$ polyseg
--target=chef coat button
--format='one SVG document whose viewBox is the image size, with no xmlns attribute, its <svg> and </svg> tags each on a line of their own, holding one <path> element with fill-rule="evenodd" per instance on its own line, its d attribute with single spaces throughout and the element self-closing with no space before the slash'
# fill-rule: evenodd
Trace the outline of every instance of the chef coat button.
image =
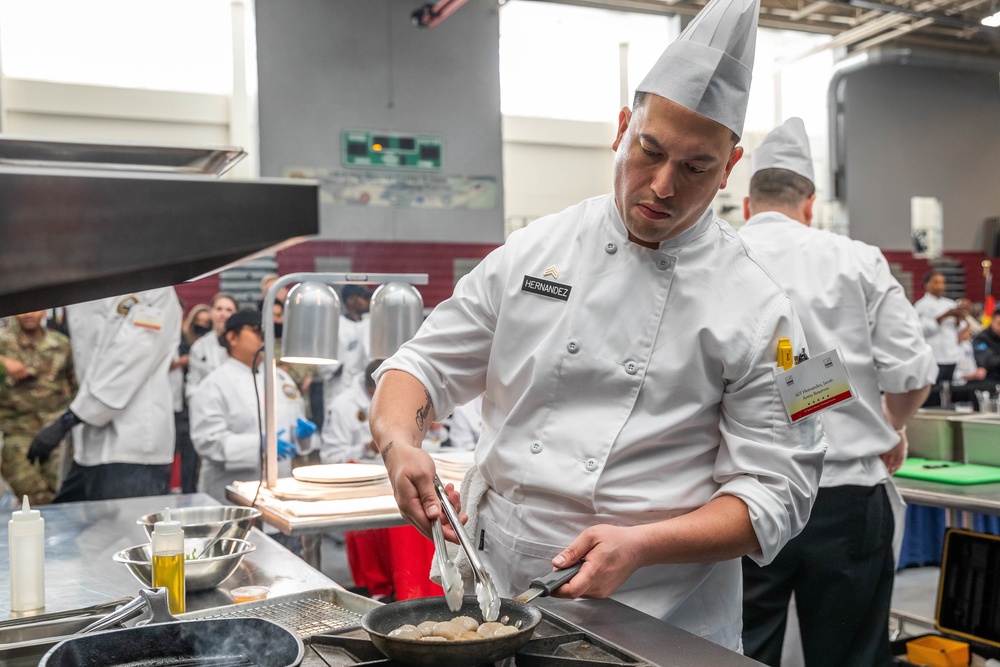
<svg viewBox="0 0 1000 667">
<path fill-rule="evenodd" d="M 656 265 L 658 269 L 663 270 L 669 268 L 669 263 L 666 259 L 662 259 L 658 261 Z"/>
<path fill-rule="evenodd" d="M 614 254 L 617 250 L 617 245 L 613 242 L 608 242 L 605 247 L 605 251 L 609 254 Z"/>
<path fill-rule="evenodd" d="M 627 361 L 624 366 L 625 370 L 629 375 L 633 375 L 637 373 L 638 369 L 638 364 L 633 361 Z"/>
<path fill-rule="evenodd" d="M 574 353 L 578 352 L 579 348 L 579 343 L 575 340 L 570 340 L 567 345 L 567 349 L 570 353 Z"/>
<path fill-rule="evenodd" d="M 542 444 L 538 442 L 536 442 L 531 445 L 531 451 L 536 454 L 541 452 L 543 448 Z"/>
<path fill-rule="evenodd" d="M 586 461 L 585 466 L 587 470 L 593 472 L 598 468 L 598 463 L 595 459 L 591 458 Z"/>
</svg>

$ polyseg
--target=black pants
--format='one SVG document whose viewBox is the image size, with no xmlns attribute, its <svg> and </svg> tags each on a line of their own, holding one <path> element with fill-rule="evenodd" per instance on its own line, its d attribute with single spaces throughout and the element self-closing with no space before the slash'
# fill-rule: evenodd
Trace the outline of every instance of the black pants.
<svg viewBox="0 0 1000 667">
<path fill-rule="evenodd" d="M 179 454 L 180 464 L 181 489 L 184 494 L 196 493 L 200 462 L 200 458 L 191 441 L 189 419 L 187 406 L 180 412 L 175 412 L 175 453 Z"/>
<path fill-rule="evenodd" d="M 802 533 L 787 544 L 772 563 L 762 568 L 748 558 L 743 559 L 744 587 L 744 654 L 773 667 L 779 667 L 790 596 L 794 591 L 806 667 L 883 667 L 891 664 L 888 635 L 888 622 L 894 574 L 892 543 L 894 520 L 884 485 L 872 487 L 845 486 L 820 489 L 808 523 Z"/>
<path fill-rule="evenodd" d="M 119 463 L 113 463 L 90 466 L 81 466 L 74 461 L 53 503 L 163 495 L 169 494 L 171 465 L 150 465 Z"/>
</svg>

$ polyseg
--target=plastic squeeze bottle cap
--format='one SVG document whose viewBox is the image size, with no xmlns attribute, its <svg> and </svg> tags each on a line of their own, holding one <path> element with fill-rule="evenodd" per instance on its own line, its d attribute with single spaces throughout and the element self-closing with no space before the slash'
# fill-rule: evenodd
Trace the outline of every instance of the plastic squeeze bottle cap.
<svg viewBox="0 0 1000 667">
<path fill-rule="evenodd" d="M 163 520 L 155 522 L 151 539 L 152 552 L 155 554 L 165 552 L 183 552 L 184 546 L 184 535 L 181 522 L 171 519 L 169 507 L 165 511 Z"/>
<path fill-rule="evenodd" d="M 26 494 L 22 501 L 22 510 L 12 512 L 8 525 L 11 607 L 13 611 L 28 611 L 44 607 L 44 520 L 38 510 L 32 510 Z"/>
</svg>

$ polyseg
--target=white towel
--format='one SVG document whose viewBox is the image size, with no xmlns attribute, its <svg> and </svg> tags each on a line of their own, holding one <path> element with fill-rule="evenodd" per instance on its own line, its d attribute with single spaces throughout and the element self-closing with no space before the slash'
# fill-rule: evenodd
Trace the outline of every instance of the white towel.
<svg viewBox="0 0 1000 667">
<path fill-rule="evenodd" d="M 475 545 L 479 541 L 475 538 L 477 531 L 479 505 L 488 488 L 488 484 L 476 465 L 474 465 L 467 471 L 460 487 L 460 496 L 461 508 L 468 516 L 468 520 L 464 526 L 464 530 L 471 544 Z M 471 566 L 465 553 L 460 545 L 447 543 L 447 557 L 455 562 L 461 572 L 466 591 L 474 590 L 474 579 Z M 430 569 L 430 579 L 437 584 L 441 585 L 441 574 L 436 553 Z"/>
</svg>

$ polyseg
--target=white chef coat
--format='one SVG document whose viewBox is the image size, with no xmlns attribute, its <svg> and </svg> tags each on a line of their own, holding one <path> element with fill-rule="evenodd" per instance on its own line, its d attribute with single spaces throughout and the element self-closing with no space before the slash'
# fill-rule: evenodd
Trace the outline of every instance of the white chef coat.
<svg viewBox="0 0 1000 667">
<path fill-rule="evenodd" d="M 365 387 L 364 377 L 361 375 L 356 377 L 348 389 L 338 395 L 328 407 L 321 434 L 320 459 L 323 464 L 369 461 L 374 457 L 366 445 L 372 441 L 369 419 L 371 396 Z"/>
<path fill-rule="evenodd" d="M 168 375 L 170 362 L 176 350 L 182 315 L 181 307 L 173 287 L 167 287 L 73 305 L 67 308 L 74 357 L 79 375 L 80 389 L 69 408 L 86 423 L 74 429 L 74 459 L 79 465 L 90 466 L 111 463 L 162 465 L 172 463 L 174 456 L 174 420 L 172 392 Z"/>
<path fill-rule="evenodd" d="M 482 394 L 466 404 L 457 406 L 446 422 L 449 429 L 449 441 L 452 448 L 463 450 L 470 450 L 476 447 L 482 427 Z"/>
<path fill-rule="evenodd" d="M 788 425 L 774 383 L 777 340 L 787 336 L 797 347 L 806 346 L 787 297 L 748 253 L 732 229 L 709 210 L 691 228 L 653 250 L 630 242 L 611 195 L 593 198 L 518 231 L 459 282 L 452 297 L 436 307 L 416 335 L 376 372 L 403 369 L 423 382 L 439 415 L 483 392 L 483 430 L 474 457 L 489 487 L 480 511 L 480 524 L 487 531 L 485 557 L 509 597 L 552 566 L 547 562 L 592 524 L 640 525 L 663 520 L 695 510 L 717 496 L 728 493 L 745 500 L 762 551 L 752 555 L 762 565 L 805 526 L 822 467 L 821 427 L 816 419 Z M 739 559 L 723 562 L 642 568 L 612 597 L 735 650 L 740 646 L 741 594 Z M 523 290 L 544 278 L 568 295 L 565 300 Z"/>
<path fill-rule="evenodd" d="M 821 487 L 857 485 L 872 486 L 889 480 L 889 475 L 879 456 L 893 448 L 900 439 L 883 415 L 881 392 L 902 393 L 934 383 L 938 372 L 934 354 L 922 335 L 920 319 L 878 248 L 847 237 L 808 227 L 780 213 L 771 211 L 752 216 L 739 230 L 740 236 L 788 294 L 800 318 L 810 350 L 815 354 L 839 347 L 859 400 L 823 413 L 822 418 L 828 442 Z"/>
<path fill-rule="evenodd" d="M 235 481 L 259 480 L 261 468 L 261 438 L 258 417 L 264 417 L 264 378 L 262 370 L 252 373 L 250 367 L 236 359 L 228 358 L 222 365 L 210 373 L 197 387 L 189 402 L 191 440 L 202 461 L 197 489 L 226 504 L 225 486 Z M 279 438 L 297 444 L 302 454 L 310 452 L 311 438 L 300 440 L 296 438 L 296 419 L 305 417 L 304 401 L 293 380 L 282 369 L 277 369 L 275 411 L 276 429 L 285 431 Z M 280 478 L 291 475 L 291 458 L 278 463 Z M 255 395 L 254 382 L 258 385 Z"/>
<path fill-rule="evenodd" d="M 324 404 L 328 409 L 336 396 L 353 386 L 355 378 L 363 373 L 370 360 L 370 321 L 367 316 L 358 321 L 351 319 L 342 314 L 339 324 L 338 339 L 338 363 L 318 366 L 318 373 L 323 380 Z"/>
<path fill-rule="evenodd" d="M 188 371 L 185 381 L 185 395 L 189 401 L 199 383 L 207 377 L 212 371 L 220 366 L 230 358 L 225 347 L 220 343 L 218 335 L 213 330 L 203 335 L 194 342 L 190 349 Z"/>
<path fill-rule="evenodd" d="M 977 372 L 978 366 L 975 357 L 973 345 L 971 340 L 966 340 L 959 343 L 959 352 L 960 356 L 953 374 L 952 383 L 952 387 L 960 387 L 965 385 L 969 382 L 965 377 Z"/>
<path fill-rule="evenodd" d="M 940 322 L 935 319 L 945 312 L 958 306 L 954 300 L 944 297 L 938 297 L 926 292 L 914 305 L 919 316 L 923 329 L 923 333 L 932 350 L 937 363 L 941 365 L 956 364 L 960 356 L 957 334 L 961 327 L 955 319 L 949 316 Z"/>
</svg>

